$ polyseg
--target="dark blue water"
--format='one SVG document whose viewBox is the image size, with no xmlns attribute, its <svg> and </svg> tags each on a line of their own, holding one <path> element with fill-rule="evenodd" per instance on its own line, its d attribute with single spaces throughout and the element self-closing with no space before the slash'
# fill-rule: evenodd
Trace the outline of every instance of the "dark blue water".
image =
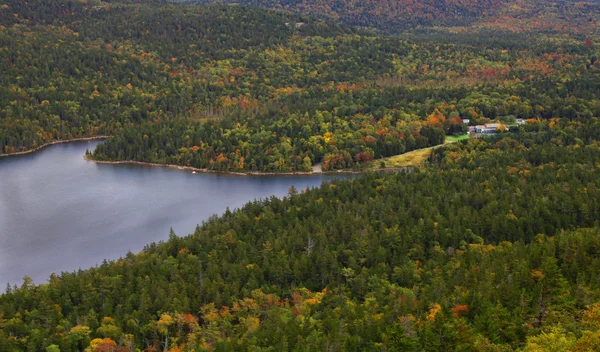
<svg viewBox="0 0 600 352">
<path fill-rule="evenodd" d="M 228 207 L 233 210 L 250 201 L 275 195 L 279 197 L 285 196 L 292 185 L 299 189 L 318 186 L 331 175 L 254 177 L 211 174 L 193 174 L 189 171 L 142 166 L 97 164 L 83 160 L 86 148 L 93 150 L 98 141 L 55 145 L 33 154 L 0 159 L 0 284 L 3 289 L 7 282 L 20 285 L 24 276 L 29 276 L 37 283 L 45 283 L 49 274 L 88 268 L 99 264 L 105 259 L 116 259 L 129 251 L 138 252 L 148 243 L 167 239 L 171 226 L 177 235 L 183 236 L 193 232 L 197 224 L 215 214 L 221 214 Z"/>
</svg>

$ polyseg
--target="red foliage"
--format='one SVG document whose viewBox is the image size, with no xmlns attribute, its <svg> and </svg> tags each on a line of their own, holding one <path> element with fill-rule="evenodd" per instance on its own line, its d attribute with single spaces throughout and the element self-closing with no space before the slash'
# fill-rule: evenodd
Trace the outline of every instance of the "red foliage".
<svg viewBox="0 0 600 352">
<path fill-rule="evenodd" d="M 461 118 L 459 117 L 454 117 L 450 119 L 453 124 L 461 124 L 463 123 Z"/>
<path fill-rule="evenodd" d="M 369 135 L 364 138 L 365 143 L 370 144 L 375 144 L 377 142 L 376 138 L 375 138 L 372 136 Z"/>
<path fill-rule="evenodd" d="M 373 155 L 370 154 L 365 152 L 360 152 L 354 156 L 354 160 L 357 162 L 363 163 L 374 160 L 373 159 Z"/>
<path fill-rule="evenodd" d="M 191 314 L 186 314 L 181 316 L 181 319 L 183 323 L 187 324 L 188 329 L 191 329 L 198 325 L 198 318 L 195 316 Z"/>
<path fill-rule="evenodd" d="M 98 344 L 94 350 L 94 352 L 130 352 L 128 348 L 122 347 L 117 347 L 116 342 L 109 338 L 104 338 L 104 340 L 99 344 Z"/>
</svg>

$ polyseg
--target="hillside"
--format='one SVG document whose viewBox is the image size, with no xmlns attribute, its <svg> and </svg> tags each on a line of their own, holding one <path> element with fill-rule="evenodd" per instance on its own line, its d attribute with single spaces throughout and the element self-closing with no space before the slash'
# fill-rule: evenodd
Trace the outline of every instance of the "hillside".
<svg viewBox="0 0 600 352">
<path fill-rule="evenodd" d="M 405 38 L 381 36 L 311 17 L 233 6 L 202 7 L 156 2 L 145 4 L 114 2 L 95 5 L 72 1 L 33 0 L 29 2 L 10 1 L 0 10 L 2 55 L 0 77 L 0 149 L 7 154 L 29 150 L 51 141 L 99 135 L 114 135 L 90 157 L 102 161 L 136 161 L 189 166 L 221 171 L 293 172 L 310 170 L 313 164 L 322 163 L 325 170 L 364 169 L 370 161 L 442 143 L 445 135 L 464 132 L 463 118 L 475 124 L 500 119 L 598 116 L 599 105 L 593 93 L 599 84 L 597 37 L 540 33 L 525 36 L 482 33 L 459 34 L 421 31 Z"/>
<path fill-rule="evenodd" d="M 100 161 L 133 161 L 181 165 L 227 172 L 302 172 L 321 162 L 324 170 L 372 170 L 375 158 L 405 166 L 399 154 L 460 139 L 469 125 L 497 122 L 511 126 L 511 130 L 430 149 L 418 159 L 418 167 L 328 183 L 312 191 L 291 189 L 287 198 L 256 201 L 200 224 L 192 235 L 171 233 L 167 242 L 150 244 L 142 251 L 86 270 L 52 275 L 45 284 L 33 285 L 28 277 L 0 294 L 0 351 L 172 351 L 595 351 L 600 344 L 600 119 L 600 38 L 595 27 L 597 2 L 470 1 L 372 2 L 242 2 L 256 7 L 217 5 L 199 6 L 161 1 L 7 0 L 0 7 L 0 154 L 27 151 L 52 141 L 109 134 L 110 138 L 87 157 Z M 412 29 L 397 37 L 350 25 L 373 26 L 392 33 Z"/>
<path fill-rule="evenodd" d="M 487 140 L 470 140 L 435 149 L 428 168 L 413 172 L 383 175 L 372 174 L 354 180 L 324 184 L 320 189 L 299 193 L 291 189 L 288 198 L 249 203 L 242 209 L 205 222 L 191 235 L 181 238 L 172 233 L 168 242 L 148 245 L 143 251 L 89 270 L 52 276 L 47 284 L 33 287 L 26 278 L 22 286 L 9 287 L 0 298 L 0 348 L 4 351 L 41 350 L 79 351 L 89 346 L 91 351 L 132 351 L 136 349 L 182 351 L 227 350 L 251 351 L 260 349 L 357 351 L 362 350 L 450 351 L 455 350 L 483 351 L 542 350 L 553 344 L 560 351 L 591 350 L 600 342 L 599 310 L 600 284 L 598 280 L 600 241 L 599 229 L 576 229 L 596 226 L 600 210 L 599 123 L 596 118 L 584 124 L 566 120 L 532 123 L 518 133 Z"/>
<path fill-rule="evenodd" d="M 492 28 L 512 31 L 535 30 L 547 30 L 563 32 L 580 31 L 584 33 L 597 32 L 600 4 L 596 1 L 587 1 L 519 0 L 515 1 L 501 0 L 426 0 L 422 1 L 408 0 L 359 1 L 351 0 L 322 1 L 316 0 L 243 0 L 239 1 L 219 0 L 201 0 L 191 2 L 202 3 L 228 3 L 267 8 L 328 18 L 352 25 L 377 28 L 389 32 L 398 32 L 419 27 L 457 27 Z"/>
</svg>

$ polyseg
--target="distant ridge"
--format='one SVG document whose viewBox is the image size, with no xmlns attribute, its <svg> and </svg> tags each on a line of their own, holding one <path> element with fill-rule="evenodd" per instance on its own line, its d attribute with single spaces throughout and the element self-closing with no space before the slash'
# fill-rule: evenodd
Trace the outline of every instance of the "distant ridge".
<svg viewBox="0 0 600 352">
<path fill-rule="evenodd" d="M 179 2 L 190 2 L 203 4 L 216 3 L 261 7 L 333 19 L 352 25 L 377 28 L 389 32 L 397 32 L 420 27 L 459 27 L 472 26 L 476 28 L 490 27 L 518 31 L 529 29 L 546 29 L 558 31 L 576 29 L 582 32 L 597 31 L 597 22 L 600 5 L 599 1 L 521 0 L 514 1 L 504 0 L 369 0 L 364 1 L 346 0 L 323 1 L 317 0 L 202 0 L 192 1 L 182 0 Z"/>
</svg>

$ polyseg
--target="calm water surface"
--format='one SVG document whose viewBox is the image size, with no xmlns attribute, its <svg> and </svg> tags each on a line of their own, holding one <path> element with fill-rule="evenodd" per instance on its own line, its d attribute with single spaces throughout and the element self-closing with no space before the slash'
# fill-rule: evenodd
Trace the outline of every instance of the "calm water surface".
<svg viewBox="0 0 600 352">
<path fill-rule="evenodd" d="M 298 189 L 318 186 L 325 180 L 334 177 L 321 175 L 311 176 L 246 177 L 210 174 L 193 174 L 189 171 L 128 165 L 101 165 L 82 160 L 87 147 L 92 151 L 99 141 L 55 145 L 33 154 L 0 159 L 0 283 L 2 291 L 7 282 L 20 285 L 25 274 L 32 277 L 35 283 L 45 283 L 49 274 L 88 268 L 101 263 L 105 258 L 116 259 L 130 251 L 137 252 L 149 243 L 167 239 L 171 226 L 179 236 L 192 233 L 197 224 L 215 214 L 239 207 L 250 201 L 275 195 L 279 197 L 286 195 L 291 184 Z"/>
</svg>

